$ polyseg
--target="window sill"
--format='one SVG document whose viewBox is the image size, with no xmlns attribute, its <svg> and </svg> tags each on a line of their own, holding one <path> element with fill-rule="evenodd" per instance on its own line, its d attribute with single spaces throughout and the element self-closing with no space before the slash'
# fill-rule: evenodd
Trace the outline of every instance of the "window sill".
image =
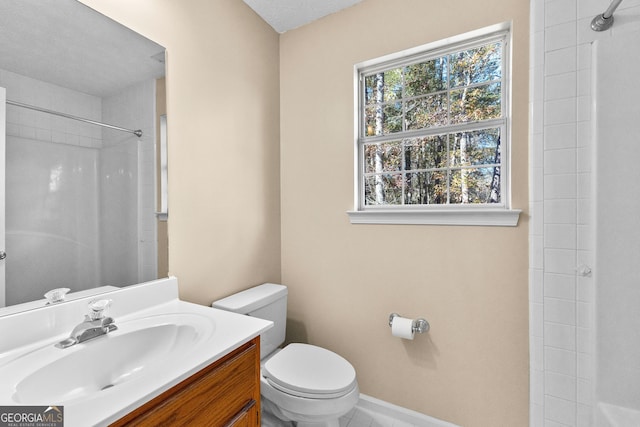
<svg viewBox="0 0 640 427">
<path fill-rule="evenodd" d="M 419 225 L 452 225 L 475 226 L 517 226 L 521 210 L 517 209 L 463 209 L 455 210 L 383 210 L 349 211 L 347 213 L 352 224 L 396 224 Z"/>
</svg>

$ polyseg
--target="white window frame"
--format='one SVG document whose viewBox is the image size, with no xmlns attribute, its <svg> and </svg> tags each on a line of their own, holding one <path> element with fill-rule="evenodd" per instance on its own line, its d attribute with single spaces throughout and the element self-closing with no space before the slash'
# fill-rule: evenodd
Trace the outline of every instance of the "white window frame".
<svg viewBox="0 0 640 427">
<path fill-rule="evenodd" d="M 354 202 L 355 210 L 347 212 L 352 224 L 419 224 L 497 226 L 517 226 L 520 210 L 511 208 L 511 85 L 511 38 L 510 23 L 502 23 L 428 44 L 357 64 L 354 68 L 355 121 L 354 150 L 355 167 L 354 172 Z M 497 127 L 501 127 L 501 204 L 486 204 L 406 205 L 364 205 L 363 141 L 363 124 L 362 109 L 364 82 L 362 76 L 380 70 L 386 70 L 407 64 L 416 63 L 427 58 L 462 50 L 468 45 L 476 45 L 485 41 L 489 42 L 498 39 L 504 40 L 502 84 L 502 107 L 503 117 L 498 122 L 503 121 Z M 441 131 L 445 134 L 451 128 L 443 127 Z"/>
</svg>

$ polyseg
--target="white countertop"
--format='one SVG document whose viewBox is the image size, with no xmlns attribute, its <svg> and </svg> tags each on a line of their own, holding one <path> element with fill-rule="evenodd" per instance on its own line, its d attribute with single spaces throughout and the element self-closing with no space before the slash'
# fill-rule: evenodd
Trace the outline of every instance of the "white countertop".
<svg viewBox="0 0 640 427">
<path fill-rule="evenodd" d="M 75 325 L 82 321 L 89 298 L 76 300 L 21 313 L 0 316 L 0 405 L 29 405 L 64 406 L 65 427 L 105 426 L 113 422 L 272 327 L 272 322 L 178 300 L 177 279 L 172 277 L 116 290 L 103 294 L 98 297 L 112 299 L 112 304 L 108 315 L 113 317 L 119 329 L 107 335 L 64 349 L 55 348 L 54 344 L 67 337 Z M 168 322 L 181 316 L 197 320 L 194 324 L 198 325 L 198 343 L 191 349 L 182 349 L 163 358 L 161 367 L 156 366 L 114 386 L 85 395 L 68 398 L 55 402 L 20 401 L 16 392 L 18 384 L 32 372 L 82 349 L 103 340 L 100 346 L 108 349 L 109 340 L 143 327 L 157 319 Z M 64 373 L 55 373 L 56 382 L 64 380 Z M 45 389 L 49 386 L 42 384 Z"/>
</svg>

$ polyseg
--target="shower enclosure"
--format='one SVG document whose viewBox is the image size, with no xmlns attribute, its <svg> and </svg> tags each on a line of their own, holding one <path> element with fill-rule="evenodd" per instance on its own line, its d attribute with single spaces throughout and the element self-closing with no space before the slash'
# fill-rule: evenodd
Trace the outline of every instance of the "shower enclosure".
<svg viewBox="0 0 640 427">
<path fill-rule="evenodd" d="M 595 386 L 594 400 L 595 426 L 640 426 L 640 189 L 640 102 L 640 85 L 638 81 L 638 70 L 640 66 L 640 32 L 618 32 L 614 31 L 611 37 L 596 40 L 593 47 L 595 114 L 595 163 L 595 245 L 596 263 L 594 271 L 595 297 L 595 346 L 594 350 Z"/>
<path fill-rule="evenodd" d="M 636 270 L 640 256 L 639 207 L 640 176 L 637 160 L 640 153 L 640 87 L 637 76 L 640 63 L 640 5 L 637 1 L 601 0 L 575 2 L 531 0 L 530 145 L 530 291 L 530 426 L 537 427 L 552 425 L 582 427 L 640 427 L 640 275 Z M 594 16 L 614 24 L 608 29 L 592 31 Z"/>
<path fill-rule="evenodd" d="M 6 218 L 5 303 L 10 305 L 41 299 L 46 291 L 62 287 L 77 291 L 108 285 L 123 286 L 157 278 L 155 199 L 155 80 L 144 81 L 104 97 L 90 95 L 0 69 L 0 87 L 6 87 L 6 100 L 17 101 L 6 105 L 6 130 L 5 205 L 1 208 Z M 142 136 L 19 106 L 20 102 L 100 122 L 113 123 L 132 129 L 142 129 Z"/>
</svg>

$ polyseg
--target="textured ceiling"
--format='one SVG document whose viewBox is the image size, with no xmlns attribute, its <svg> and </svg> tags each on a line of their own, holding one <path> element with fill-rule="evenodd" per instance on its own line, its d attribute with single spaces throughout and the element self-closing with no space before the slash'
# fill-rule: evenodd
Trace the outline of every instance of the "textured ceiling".
<svg viewBox="0 0 640 427">
<path fill-rule="evenodd" d="M 283 33 L 287 31 L 304 25 L 328 15 L 334 13 L 358 3 L 363 0 L 243 0 L 248 5 L 279 33 Z"/>
<path fill-rule="evenodd" d="M 165 63 L 151 57 L 158 54 L 164 62 L 164 48 L 104 16 L 75 0 L 0 0 L 0 68 L 33 78 L 96 96 L 104 96 L 144 80 L 164 76 Z"/>
<path fill-rule="evenodd" d="M 96 96 L 104 96 L 143 80 L 164 76 L 164 64 L 151 57 L 163 56 L 164 48 L 104 16 L 75 0 L 0 0 L 0 68 L 23 75 Z M 279 33 L 283 33 L 358 3 L 363 0 L 243 0 Z"/>
</svg>

